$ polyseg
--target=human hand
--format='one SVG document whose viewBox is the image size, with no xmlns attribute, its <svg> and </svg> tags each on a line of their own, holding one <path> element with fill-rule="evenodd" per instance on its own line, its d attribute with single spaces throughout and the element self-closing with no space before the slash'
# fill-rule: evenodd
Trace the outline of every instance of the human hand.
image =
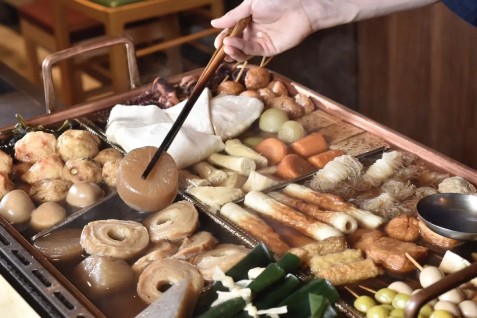
<svg viewBox="0 0 477 318">
<path fill-rule="evenodd" d="M 216 37 L 215 46 L 218 47 L 223 43 L 225 53 L 231 58 L 240 61 L 244 61 L 250 56 L 272 56 L 278 54 L 299 44 L 305 38 L 314 31 L 305 7 L 307 0 L 246 0 L 222 17 L 212 21 L 212 26 L 225 29 Z M 252 20 L 246 29 L 245 29 L 241 38 L 235 37 L 226 37 L 227 28 L 232 28 L 242 19 L 252 15 Z"/>
</svg>

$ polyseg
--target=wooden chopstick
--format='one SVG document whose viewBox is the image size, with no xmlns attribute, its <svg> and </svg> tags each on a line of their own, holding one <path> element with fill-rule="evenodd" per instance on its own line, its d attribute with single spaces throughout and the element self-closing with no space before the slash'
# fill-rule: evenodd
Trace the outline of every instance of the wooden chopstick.
<svg viewBox="0 0 477 318">
<path fill-rule="evenodd" d="M 223 43 L 214 53 L 209 62 L 203 71 L 192 91 L 185 105 L 168 133 L 141 176 L 145 180 L 159 159 L 162 153 L 168 149 L 190 112 L 199 97 L 206 86 L 208 82 L 224 59 L 225 55 Z M 247 26 L 252 18 L 250 16 L 239 21 L 237 25 L 232 30 L 228 36 L 239 36 Z"/>
</svg>

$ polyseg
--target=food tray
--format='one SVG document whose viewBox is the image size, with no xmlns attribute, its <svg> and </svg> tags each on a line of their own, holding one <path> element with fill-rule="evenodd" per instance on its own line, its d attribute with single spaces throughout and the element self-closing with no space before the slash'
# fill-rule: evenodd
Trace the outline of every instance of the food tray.
<svg viewBox="0 0 477 318">
<path fill-rule="evenodd" d="M 473 183 L 477 184 L 477 172 L 472 169 L 379 124 L 362 115 L 276 73 L 273 73 L 274 79 L 284 81 L 292 94 L 302 93 L 310 97 L 320 109 L 370 133 L 380 137 L 388 143 L 392 149 L 398 149 L 408 151 L 415 154 L 422 160 L 434 167 L 439 167 L 438 170 L 461 176 Z M 94 120 L 93 124 L 83 121 L 84 126 L 101 136 L 103 126 L 111 108 L 115 105 L 142 96 L 149 95 L 152 89 L 150 84 L 136 88 L 132 85 L 131 91 L 119 94 L 96 101 L 84 103 L 68 109 L 28 120 L 27 125 L 56 125 L 67 119 L 81 119 L 88 118 Z M 256 244 L 255 240 L 232 224 L 219 216 L 212 213 L 206 207 L 183 191 L 180 191 L 178 199 L 192 200 L 214 227 L 218 225 L 224 231 L 219 238 L 223 235 L 226 239 L 234 240 L 249 246 Z M 70 291 L 74 298 L 80 301 L 79 306 L 83 305 L 97 316 L 104 315 L 67 281 L 62 274 L 32 248 L 30 244 L 23 239 L 22 246 L 26 247 L 34 257 L 41 261 L 42 265 Z M 91 207 L 86 209 L 77 215 L 77 220 L 71 220 L 57 227 L 66 227 L 76 222 L 84 221 L 95 208 Z M 351 317 L 359 317 L 355 310 L 345 303 L 340 302 L 337 307 L 344 314 Z M 193 71 L 172 77 L 169 81 L 173 83 L 178 82 L 184 75 L 200 75 L 201 68 Z M 8 138 L 11 127 L 6 127 L 0 131 L 0 138 Z M 23 238 L 10 226 L 5 226 L 9 233 L 21 240 Z M 106 199 L 97 204 L 107 204 Z M 376 149 L 377 153 L 381 153 L 384 149 Z M 306 177 L 296 181 L 306 181 Z M 369 153 L 364 156 L 371 156 L 375 153 Z M 115 193 L 111 193 L 109 197 L 114 197 Z M 68 311 L 63 311 L 65 316 Z M 31 273 L 26 275 L 31 277 Z"/>
</svg>

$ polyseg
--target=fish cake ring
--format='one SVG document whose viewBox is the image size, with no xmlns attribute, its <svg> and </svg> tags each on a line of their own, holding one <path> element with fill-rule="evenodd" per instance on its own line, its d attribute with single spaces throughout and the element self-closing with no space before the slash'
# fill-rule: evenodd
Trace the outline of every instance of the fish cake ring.
<svg viewBox="0 0 477 318">
<path fill-rule="evenodd" d="M 156 213 L 147 218 L 143 223 L 149 232 L 150 236 L 152 242 L 157 242 L 162 240 L 177 241 L 182 239 L 194 233 L 198 226 L 198 213 L 193 204 L 186 201 L 179 201 Z"/>
<path fill-rule="evenodd" d="M 138 280 L 137 293 L 142 300 L 149 304 L 161 297 L 163 290 L 172 285 L 176 284 L 185 279 L 189 281 L 191 290 L 195 295 L 199 294 L 204 285 L 204 280 L 198 269 L 189 263 L 181 260 L 165 258 L 152 263 L 143 271 Z"/>
<path fill-rule="evenodd" d="M 81 234 L 80 243 L 83 249 L 89 254 L 103 256 L 108 256 L 123 259 L 131 259 L 141 252 L 149 244 L 149 235 L 146 228 L 140 223 L 132 221 L 126 221 L 110 219 L 111 220 L 101 220 L 88 223 L 83 229 Z"/>
</svg>

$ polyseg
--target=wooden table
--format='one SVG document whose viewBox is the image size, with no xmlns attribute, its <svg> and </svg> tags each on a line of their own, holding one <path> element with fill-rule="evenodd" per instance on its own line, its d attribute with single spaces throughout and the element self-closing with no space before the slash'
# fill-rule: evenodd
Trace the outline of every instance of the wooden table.
<svg viewBox="0 0 477 318">
<path fill-rule="evenodd" d="M 147 0 L 112 8 L 107 7 L 100 5 L 88 0 L 63 0 L 61 1 L 53 1 L 57 3 L 62 2 L 55 10 L 63 10 L 62 5 L 67 5 L 84 14 L 102 23 L 105 27 L 105 34 L 108 36 L 122 36 L 125 32 L 126 24 L 157 17 L 166 17 L 191 10 L 200 8 L 207 7 L 210 13 L 211 18 L 220 17 L 223 13 L 223 4 L 222 0 Z M 121 92 L 129 89 L 128 85 L 126 59 L 125 50 L 121 47 L 112 47 L 109 57 L 113 87 L 116 92 Z M 149 54 L 161 50 L 165 50 L 216 32 L 218 31 L 211 28 L 199 32 L 179 37 L 173 38 L 155 45 L 137 51 L 138 56 Z M 63 19 L 57 19 L 56 24 L 57 30 L 62 30 L 58 37 L 59 44 L 64 48 L 69 47 L 68 33 Z"/>
</svg>

